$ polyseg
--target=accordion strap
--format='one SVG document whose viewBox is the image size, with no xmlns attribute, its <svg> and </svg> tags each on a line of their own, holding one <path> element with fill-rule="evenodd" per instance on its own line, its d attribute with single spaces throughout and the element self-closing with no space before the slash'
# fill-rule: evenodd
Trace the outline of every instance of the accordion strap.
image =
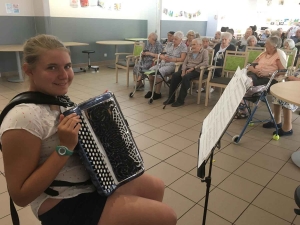
<svg viewBox="0 0 300 225">
<path fill-rule="evenodd" d="M 29 92 L 24 92 L 17 95 L 11 100 L 9 104 L 5 107 L 1 113 L 0 118 L 0 127 L 8 112 L 14 107 L 19 104 L 25 103 L 42 104 L 57 105 L 65 107 L 70 107 L 76 105 L 66 96 L 60 96 L 56 97 L 37 92 L 27 91 Z M 13 223 L 13 225 L 20 225 L 18 214 L 11 197 L 10 198 L 10 206 L 11 216 Z M 50 189 L 56 194 L 57 191 Z M 2 152 L 2 147 L 0 143 L 0 149 Z M 74 184 L 77 185 L 79 184 Z"/>
</svg>

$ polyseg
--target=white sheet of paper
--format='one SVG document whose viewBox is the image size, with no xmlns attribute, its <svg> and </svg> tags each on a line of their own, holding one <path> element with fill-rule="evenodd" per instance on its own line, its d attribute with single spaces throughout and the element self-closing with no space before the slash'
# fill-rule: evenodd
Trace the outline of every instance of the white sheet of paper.
<svg viewBox="0 0 300 225">
<path fill-rule="evenodd" d="M 200 140 L 199 144 L 198 167 L 199 168 L 203 162 L 209 155 L 214 146 L 216 145 L 232 118 L 235 113 L 238 106 L 246 92 L 246 88 L 245 83 L 247 79 L 245 76 L 246 71 L 238 68 L 235 73 L 228 85 L 225 89 L 222 95 L 214 107 L 208 115 L 203 122 Z"/>
</svg>

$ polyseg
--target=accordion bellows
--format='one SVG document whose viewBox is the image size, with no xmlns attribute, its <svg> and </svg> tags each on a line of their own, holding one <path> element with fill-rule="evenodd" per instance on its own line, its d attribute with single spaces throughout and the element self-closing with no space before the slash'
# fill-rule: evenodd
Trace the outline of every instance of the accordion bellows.
<svg viewBox="0 0 300 225">
<path fill-rule="evenodd" d="M 128 125 L 124 117 L 113 93 L 108 92 L 101 95 L 79 104 L 79 105 L 69 110 L 64 112 L 65 116 L 75 112 L 76 114 L 80 115 L 82 121 L 79 133 L 79 141 L 74 152 L 78 153 L 90 176 L 92 181 L 96 188 L 98 193 L 105 196 L 109 196 L 120 186 L 143 174 L 144 170 L 143 161 Z"/>
</svg>

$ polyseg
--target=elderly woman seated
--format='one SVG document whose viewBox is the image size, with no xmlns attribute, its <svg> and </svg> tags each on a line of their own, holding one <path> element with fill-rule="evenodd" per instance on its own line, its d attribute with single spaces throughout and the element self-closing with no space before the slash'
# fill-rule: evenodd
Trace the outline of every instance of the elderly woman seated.
<svg viewBox="0 0 300 225">
<path fill-rule="evenodd" d="M 271 31 L 268 29 L 267 28 L 261 36 L 260 39 L 261 41 L 265 41 L 268 37 L 269 39 L 270 34 L 271 36 Z"/>
<path fill-rule="evenodd" d="M 254 86 L 265 85 L 269 82 L 271 76 L 275 71 L 285 69 L 286 65 L 286 55 L 283 51 L 279 49 L 281 45 L 281 41 L 279 37 L 275 36 L 267 38 L 265 45 L 265 51 L 259 55 L 253 63 L 259 63 L 255 66 L 250 66 L 248 69 L 248 74 L 250 86 Z M 235 117 L 236 119 L 240 119 L 247 118 L 247 110 L 240 108 Z M 281 78 L 279 73 L 271 82 L 271 85 L 277 83 Z"/>
<path fill-rule="evenodd" d="M 221 31 L 216 31 L 214 38 L 211 40 L 209 45 L 212 47 L 216 46 L 219 42 L 220 44 L 221 38 L 221 33 L 222 35 Z"/>
<path fill-rule="evenodd" d="M 176 72 L 172 76 L 171 83 L 169 91 L 169 95 L 168 99 L 164 103 L 165 105 L 172 104 L 172 107 L 177 107 L 183 105 L 185 98 L 187 94 L 187 91 L 190 87 L 190 81 L 200 76 L 200 66 L 208 66 L 209 62 L 208 51 L 202 48 L 202 40 L 199 38 L 196 39 L 192 40 L 191 49 L 187 55 L 183 64 L 182 69 Z M 175 92 L 180 83 L 181 81 L 181 86 L 179 95 L 176 102 L 175 99 Z"/>
<path fill-rule="evenodd" d="M 296 49 L 294 40 L 290 39 L 285 39 L 283 43 L 283 45 L 282 49 L 291 50 L 297 51 L 297 47 Z"/>
<path fill-rule="evenodd" d="M 248 37 L 247 40 L 247 45 L 242 46 L 244 47 L 239 51 L 246 51 L 246 48 L 247 46 L 252 47 L 259 47 L 261 46 L 257 45 L 257 38 L 253 35 L 252 35 Z"/>
<path fill-rule="evenodd" d="M 178 31 L 174 33 L 174 39 L 172 43 L 168 43 L 163 51 L 167 53 L 165 54 L 153 54 L 154 58 L 160 57 L 161 63 L 150 68 L 150 70 L 154 70 L 158 69 L 158 74 L 159 74 L 164 77 L 165 76 L 174 73 L 176 65 L 174 64 L 177 62 L 183 62 L 186 56 L 187 52 L 187 46 L 182 41 L 183 36 L 184 38 L 184 34 L 180 31 Z M 162 77 L 161 79 L 159 75 L 156 80 L 157 83 L 155 85 L 155 91 L 153 95 L 153 100 L 160 99 L 161 97 L 161 93 L 160 93 L 162 82 Z M 150 86 L 150 90 L 153 90 L 154 82 L 154 76 L 150 74 L 149 78 Z M 152 95 L 152 91 L 148 91 L 146 95 L 144 97 L 149 99 Z"/>
<path fill-rule="evenodd" d="M 245 37 L 242 37 L 240 41 L 237 42 L 237 44 L 239 47 L 239 49 L 242 49 L 246 44 L 247 46 L 247 41 L 248 37 L 252 35 L 252 28 L 247 28 L 245 33 L 244 36 Z"/>
<path fill-rule="evenodd" d="M 195 39 L 195 37 L 196 33 L 192 30 L 189 30 L 187 33 L 186 38 L 187 36 L 187 41 L 186 39 L 185 43 L 188 48 L 188 51 L 190 46 L 191 48 L 190 44 L 191 45 L 193 39 Z"/>
<path fill-rule="evenodd" d="M 140 71 L 149 69 L 152 65 L 153 63 L 153 59 L 155 56 L 157 54 L 161 52 L 163 48 L 162 45 L 157 39 L 158 38 L 156 33 L 150 33 L 148 37 L 148 43 L 145 47 L 144 50 L 146 50 L 146 51 L 142 53 L 142 60 L 135 65 L 133 69 L 133 74 L 138 76 L 137 82 L 137 86 L 136 90 L 141 90 L 144 88 L 144 84 L 142 82 L 142 77 Z"/>
<path fill-rule="evenodd" d="M 202 43 L 202 48 L 207 49 L 211 49 L 213 48 L 209 46 L 209 38 L 205 37 L 203 37 L 202 39 L 201 37 Z"/>
</svg>

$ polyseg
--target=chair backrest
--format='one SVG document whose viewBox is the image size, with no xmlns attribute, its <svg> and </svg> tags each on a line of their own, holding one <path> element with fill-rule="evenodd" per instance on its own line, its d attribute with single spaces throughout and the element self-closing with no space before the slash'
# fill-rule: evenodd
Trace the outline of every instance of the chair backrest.
<svg viewBox="0 0 300 225">
<path fill-rule="evenodd" d="M 250 53 L 249 54 L 248 61 L 247 63 L 252 63 L 264 50 L 264 48 L 262 47 L 255 47 L 247 46 L 246 48 L 246 52 Z"/>
<path fill-rule="evenodd" d="M 294 65 L 295 60 L 297 53 L 297 51 L 293 50 L 289 50 L 283 49 L 283 50 L 286 54 L 286 55 L 288 58 L 287 64 L 287 68 L 288 68 Z"/>
<path fill-rule="evenodd" d="M 214 54 L 214 49 L 206 49 L 208 50 L 209 60 L 209 66 L 212 66 L 213 62 Z"/>
<path fill-rule="evenodd" d="M 223 67 L 222 75 L 224 76 L 225 73 L 233 72 L 234 73 L 239 66 L 241 69 L 246 67 L 248 61 L 248 57 L 249 53 L 248 52 L 232 51 L 226 51 Z"/>
<path fill-rule="evenodd" d="M 139 56 L 142 51 L 143 51 L 144 47 L 144 43 L 142 42 L 135 42 L 133 51 L 133 55 L 135 56 Z"/>
</svg>

